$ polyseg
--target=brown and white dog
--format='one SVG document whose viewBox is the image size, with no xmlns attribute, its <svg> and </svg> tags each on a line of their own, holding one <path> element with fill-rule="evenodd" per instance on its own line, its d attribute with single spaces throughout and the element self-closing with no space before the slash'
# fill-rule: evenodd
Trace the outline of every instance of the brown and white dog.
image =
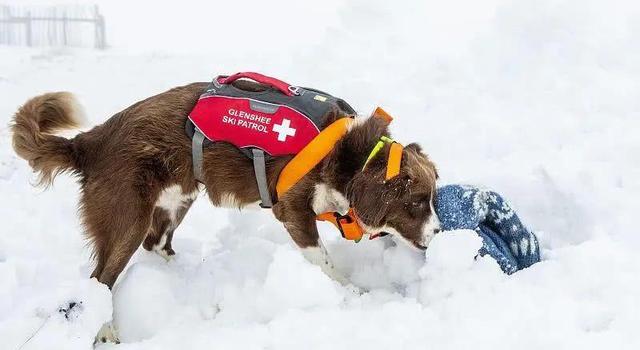
<svg viewBox="0 0 640 350">
<path fill-rule="evenodd" d="M 79 127 L 81 110 L 72 94 L 65 92 L 50 93 L 35 97 L 24 104 L 15 115 L 12 127 L 14 149 L 38 174 L 41 185 L 50 185 L 56 174 L 69 171 L 78 177 L 81 188 L 80 211 L 86 234 L 92 245 L 96 266 L 91 276 L 111 287 L 139 245 L 167 256 L 175 254 L 171 245 L 173 234 L 199 192 L 199 185 L 193 175 L 190 140 L 184 130 L 185 120 L 208 83 L 194 83 L 173 89 L 141 101 L 116 114 L 104 123 L 71 139 L 55 136 L 56 132 Z M 278 200 L 272 211 L 310 262 L 318 265 L 332 278 L 342 283 L 347 283 L 334 269 L 318 235 L 315 218 L 317 214 L 332 211 L 346 213 L 351 205 L 357 213 L 360 224 L 370 233 L 387 232 L 396 235 L 413 246 L 424 249 L 438 229 L 439 224 L 433 208 L 437 173 L 434 165 L 415 143 L 404 148 L 399 176 L 385 182 L 388 145 L 362 170 L 363 165 L 372 148 L 383 134 L 388 136 L 387 124 L 377 117 L 358 119 L 326 158 Z M 203 185 L 213 205 L 241 208 L 260 200 L 251 160 L 229 143 L 217 142 L 205 148 L 203 163 Z M 275 157 L 266 164 L 270 193 L 275 196 L 277 176 L 291 157 Z M 343 116 L 339 110 L 333 110 L 324 117 L 323 127 Z M 260 85 L 251 85 L 254 90 L 265 89 Z M 236 84 L 253 84 L 239 80 Z"/>
</svg>

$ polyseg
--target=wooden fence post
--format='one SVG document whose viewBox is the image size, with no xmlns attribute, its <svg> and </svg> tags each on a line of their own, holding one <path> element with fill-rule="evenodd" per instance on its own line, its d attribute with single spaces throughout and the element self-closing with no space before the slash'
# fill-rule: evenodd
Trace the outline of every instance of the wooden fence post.
<svg viewBox="0 0 640 350">
<path fill-rule="evenodd" d="M 31 12 L 27 10 L 25 18 L 25 28 L 26 42 L 27 46 L 31 47 L 32 45 L 32 29 L 31 16 Z"/>
<path fill-rule="evenodd" d="M 68 21 L 66 12 L 65 10 L 62 20 L 63 42 L 63 46 L 67 46 L 68 45 L 67 32 L 67 27 Z"/>
<path fill-rule="evenodd" d="M 103 16 L 99 13 L 99 9 L 97 5 L 94 5 L 94 15 L 95 13 L 94 30 L 95 33 L 94 38 L 94 42 L 95 48 L 100 49 L 106 49 L 106 40 L 105 21 Z"/>
</svg>

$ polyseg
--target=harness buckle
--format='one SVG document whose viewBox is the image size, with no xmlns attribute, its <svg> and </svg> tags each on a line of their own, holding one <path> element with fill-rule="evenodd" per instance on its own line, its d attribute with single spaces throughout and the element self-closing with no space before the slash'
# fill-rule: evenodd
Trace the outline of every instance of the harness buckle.
<svg viewBox="0 0 640 350">
<path fill-rule="evenodd" d="M 289 87 L 288 85 L 288 89 L 293 95 L 298 96 L 301 94 L 301 88 L 297 86 L 290 85 Z"/>
<path fill-rule="evenodd" d="M 357 221 L 353 215 L 351 209 L 347 214 L 343 215 L 337 212 L 332 213 L 334 214 L 336 224 L 343 238 L 355 241 L 357 244 L 361 239 L 363 235 L 362 230 Z"/>
</svg>

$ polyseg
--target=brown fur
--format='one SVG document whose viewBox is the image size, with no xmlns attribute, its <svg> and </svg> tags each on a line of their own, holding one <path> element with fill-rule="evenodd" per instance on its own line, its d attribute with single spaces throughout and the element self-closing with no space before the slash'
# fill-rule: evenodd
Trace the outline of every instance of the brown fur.
<svg viewBox="0 0 640 350">
<path fill-rule="evenodd" d="M 175 254 L 170 244 L 173 233 L 191 205 L 192 199 L 183 202 L 176 218 L 171 218 L 168 212 L 156 204 L 162 190 L 172 185 L 179 185 L 184 195 L 198 191 L 191 164 L 191 141 L 184 131 L 185 120 L 207 83 L 195 83 L 173 89 L 139 102 L 114 115 L 103 124 L 69 139 L 52 135 L 56 130 L 77 127 L 71 95 L 67 93 L 50 93 L 31 99 L 16 113 L 12 127 L 14 148 L 19 156 L 27 160 L 40 177 L 40 184 L 48 185 L 59 172 L 70 171 L 78 176 L 81 187 L 80 211 L 87 237 L 91 241 L 96 264 L 92 276 L 111 287 L 135 251 L 141 244 L 149 250 L 159 243 L 163 235 L 168 236 L 162 249 L 169 255 Z M 376 118 L 371 118 L 348 133 L 327 158 L 280 199 L 273 209 L 275 216 L 283 223 L 297 245 L 304 248 L 319 245 L 312 204 L 315 183 L 325 183 L 348 196 L 364 223 L 370 226 L 394 225 L 407 239 L 415 241 L 419 227 L 418 222 L 431 214 L 421 206 L 416 219 L 406 207 L 407 203 L 432 199 L 436 174 L 432 163 L 422 154 L 417 146 L 408 146 L 403 157 L 401 176 L 391 181 L 383 181 L 387 148 L 361 173 L 361 167 L 371 148 L 381 135 L 388 135 L 387 127 Z M 240 206 L 258 201 L 259 195 L 253 174 L 252 162 L 233 146 L 223 142 L 216 142 L 205 149 L 203 162 L 205 187 L 212 204 L 220 205 L 224 195 L 232 194 Z M 291 157 L 277 157 L 267 163 L 268 181 L 273 197 L 278 174 Z M 335 110 L 325 116 L 324 125 L 329 124 L 342 115 Z M 253 89 L 262 89 L 255 85 L 247 85 Z"/>
<path fill-rule="evenodd" d="M 21 107 L 16 114 L 12 127 L 13 135 L 13 147 L 18 155 L 28 161 L 30 165 L 39 175 L 38 185 L 49 186 L 56 175 L 62 172 L 76 169 L 75 160 L 72 156 L 73 152 L 73 143 L 66 138 L 50 135 L 57 131 L 79 127 L 79 121 L 71 116 L 80 111 L 73 111 L 73 95 L 67 92 L 57 92 L 43 95 L 33 98 Z"/>
</svg>

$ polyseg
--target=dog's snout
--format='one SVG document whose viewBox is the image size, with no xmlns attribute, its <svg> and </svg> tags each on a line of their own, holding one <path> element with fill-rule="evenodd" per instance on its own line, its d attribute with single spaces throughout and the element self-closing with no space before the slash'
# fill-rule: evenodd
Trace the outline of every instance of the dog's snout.
<svg viewBox="0 0 640 350">
<path fill-rule="evenodd" d="M 442 230 L 442 229 L 439 228 L 435 228 L 433 232 L 435 233 L 433 234 L 437 234 L 443 231 Z"/>
</svg>

